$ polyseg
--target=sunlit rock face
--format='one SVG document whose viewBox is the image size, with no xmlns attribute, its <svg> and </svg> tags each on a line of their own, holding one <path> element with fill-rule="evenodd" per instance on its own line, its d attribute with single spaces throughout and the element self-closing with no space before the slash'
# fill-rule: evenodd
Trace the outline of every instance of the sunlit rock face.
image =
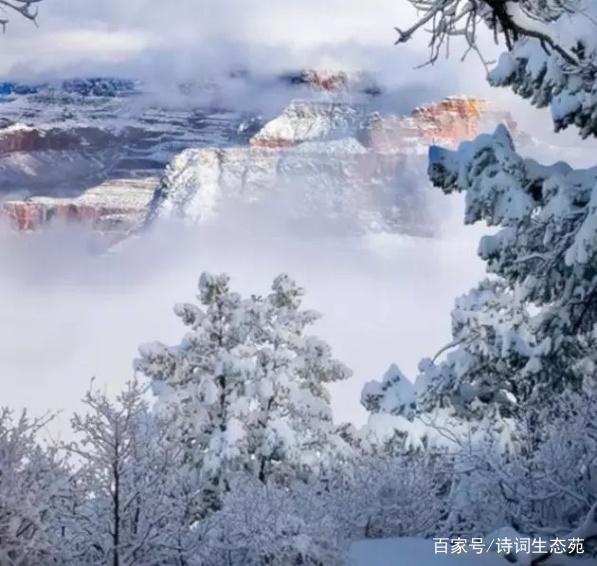
<svg viewBox="0 0 597 566">
<path fill-rule="evenodd" d="M 519 131 L 511 115 L 507 112 L 498 110 L 485 100 L 465 97 L 450 97 L 440 102 L 417 107 L 410 116 L 387 115 L 383 116 L 377 113 L 370 115 L 365 131 L 366 143 L 371 148 L 382 151 L 405 150 L 410 147 L 417 149 L 422 145 L 428 145 L 434 143 L 450 144 L 475 137 L 484 128 L 501 123 L 505 124 L 515 136 Z"/>
<path fill-rule="evenodd" d="M 509 113 L 495 109 L 485 100 L 463 97 L 450 97 L 440 102 L 419 107 L 407 116 L 372 111 L 366 103 L 298 100 L 288 105 L 281 115 L 268 122 L 250 141 L 251 145 L 262 147 L 286 147 L 307 141 L 336 139 L 351 136 L 357 137 L 368 147 L 375 150 L 404 152 L 411 148 L 418 150 L 423 146 L 433 143 L 453 143 L 476 136 L 485 124 L 505 123 L 515 135 L 518 128 Z"/>
<path fill-rule="evenodd" d="M 453 144 L 476 135 L 485 122 L 506 122 L 516 128 L 508 114 L 494 110 L 484 101 L 466 98 L 450 98 L 439 103 L 417 108 L 409 117 L 371 112 L 366 104 L 331 101 L 294 101 L 277 117 L 268 122 L 251 138 L 248 146 L 223 148 L 195 148 L 184 151 L 171 162 L 153 199 L 149 219 L 174 217 L 195 223 L 211 222 L 232 202 L 254 203 L 274 201 L 285 206 L 284 214 L 298 218 L 326 218 L 358 232 L 385 231 L 431 237 L 437 230 L 429 207 L 427 185 L 421 180 L 428 144 L 439 140 Z"/>
</svg>

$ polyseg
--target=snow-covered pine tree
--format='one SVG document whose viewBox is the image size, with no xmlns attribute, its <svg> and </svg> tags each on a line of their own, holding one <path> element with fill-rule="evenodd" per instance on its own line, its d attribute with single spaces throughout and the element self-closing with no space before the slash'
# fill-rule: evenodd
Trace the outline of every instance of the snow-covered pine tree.
<svg viewBox="0 0 597 566">
<path fill-rule="evenodd" d="M 416 396 L 415 389 L 413 385 L 394 363 L 388 369 L 384 375 L 381 382 L 373 381 L 366 383 L 362 390 L 361 403 L 369 412 L 374 413 L 384 412 L 398 416 L 402 416 L 410 420 L 414 415 L 416 408 Z"/>
<path fill-rule="evenodd" d="M 244 299 L 230 290 L 228 276 L 203 273 L 199 282 L 199 306 L 191 304 L 176 305 L 175 311 L 191 329 L 178 346 L 169 347 L 157 342 L 142 346 L 135 368 L 150 378 L 163 410 L 174 410 L 179 416 L 179 437 L 186 447 L 188 457 L 200 470 L 208 505 L 217 507 L 221 492 L 228 490 L 231 476 L 237 473 L 249 473 L 265 484 L 271 478 L 278 481 L 319 472 L 347 447 L 333 427 L 329 395 L 324 384 L 349 377 L 350 373 L 343 365 L 332 358 L 330 347 L 318 338 L 304 334 L 304 330 L 318 318 L 314 312 L 300 309 L 303 290 L 285 275 L 276 278 L 269 296 Z"/>
<path fill-rule="evenodd" d="M 392 364 L 385 373 L 380 381 L 373 380 L 366 383 L 361 391 L 361 403 L 369 413 L 368 424 L 358 434 L 361 439 L 361 443 L 365 451 L 372 454 L 380 452 L 386 456 L 404 456 L 406 452 L 421 450 L 427 442 L 424 427 L 414 421 L 417 414 L 418 404 L 415 386 L 402 372 L 396 365 Z"/>
<path fill-rule="evenodd" d="M 447 409 L 456 417 L 480 420 L 510 418 L 529 403 L 543 403 L 546 385 L 541 378 L 537 378 L 538 361 L 546 348 L 546 344 L 537 344 L 527 307 L 508 287 L 502 280 L 486 279 L 475 288 L 457 299 L 452 314 L 452 341 L 432 359 L 423 359 L 419 365 L 420 374 L 417 379 L 418 398 L 417 402 L 419 411 L 428 411 L 440 407 Z"/>
<path fill-rule="evenodd" d="M 204 487 L 205 506 L 218 506 L 219 492 L 227 489 L 227 472 L 231 469 L 241 469 L 250 462 L 243 458 L 248 449 L 247 431 L 251 392 L 254 384 L 255 352 L 249 310 L 252 301 L 243 301 L 238 293 L 230 291 L 228 276 L 203 273 L 199 281 L 199 301 L 202 307 L 192 304 L 176 304 L 174 311 L 190 329 L 178 346 L 171 347 L 155 342 L 141 346 L 139 359 L 135 360 L 135 369 L 150 378 L 153 390 L 159 399 L 162 410 L 176 414 L 178 422 L 178 439 L 185 445 L 187 462 L 200 471 Z"/>
<path fill-rule="evenodd" d="M 433 146 L 430 150 L 429 178 L 445 192 L 466 192 L 465 223 L 483 222 L 501 228 L 496 234 L 482 238 L 478 254 L 487 262 L 488 270 L 499 278 L 470 293 L 465 310 L 460 300 L 452 319 L 465 317 L 464 324 L 454 325 L 452 350 L 441 363 L 422 362 L 422 378 L 435 400 L 463 401 L 470 410 L 477 401 L 497 400 L 501 405 L 544 404 L 553 394 L 570 389 L 578 392 L 594 386 L 597 312 L 595 266 L 597 259 L 597 168 L 577 171 L 565 163 L 545 166 L 519 155 L 507 130 L 499 126 L 495 133 L 462 144 L 456 153 Z M 432 38 L 436 47 L 464 30 L 469 45 L 476 46 L 476 23 L 485 23 L 506 41 L 508 50 L 489 79 L 496 84 L 511 84 L 515 90 L 539 105 L 551 104 L 557 129 L 575 122 L 584 136 L 597 133 L 596 4 L 582 0 L 527 0 L 523 2 L 478 0 L 472 2 L 425 0 L 413 3 L 424 12 L 420 21 L 399 36 L 404 42 L 427 21 L 433 21 Z M 488 301 L 491 286 L 496 297 Z M 479 324 L 485 328 L 479 335 Z"/>
<path fill-rule="evenodd" d="M 591 426 L 578 417 L 593 406 L 596 392 L 597 306 L 597 168 L 579 170 L 562 163 L 546 166 L 518 155 L 508 131 L 500 125 L 493 135 L 484 135 L 464 144 L 455 152 L 431 146 L 429 172 L 432 182 L 446 193 L 463 192 L 466 196 L 465 223 L 485 222 L 499 231 L 480 240 L 479 253 L 493 276 L 491 293 L 474 291 L 462 326 L 454 327 L 454 339 L 444 360 L 423 362 L 418 382 L 420 410 L 447 402 L 469 420 L 498 407 L 515 416 L 511 450 L 503 454 L 493 439 L 488 445 L 492 452 L 483 456 L 483 444 L 469 442 L 460 455 L 474 456 L 475 464 L 465 466 L 471 479 L 476 473 L 501 489 L 506 521 L 523 521 L 531 532 L 539 522 L 560 527 L 575 524 L 594 502 L 593 488 L 581 487 L 597 458 Z M 584 137 L 597 135 L 597 3 L 584 0 L 533 0 L 496 2 L 492 0 L 417 0 L 413 3 L 423 10 L 422 18 L 410 30 L 400 31 L 399 41 L 407 41 L 418 28 L 431 21 L 432 61 L 437 58 L 438 48 L 452 36 L 464 37 L 471 49 L 477 50 L 477 24 L 485 23 L 506 42 L 508 51 L 489 75 L 491 84 L 509 87 L 538 106 L 550 106 L 556 130 L 575 123 Z M 576 455 L 573 441 L 557 429 L 575 426 L 580 452 Z M 470 481 L 460 483 L 469 493 L 480 486 Z M 457 305 L 455 314 L 462 319 L 462 305 Z M 564 477 L 566 466 L 554 462 L 572 462 Z M 565 516 L 562 509 L 575 509 Z"/>
<path fill-rule="evenodd" d="M 487 263 L 489 271 L 497 275 L 507 301 L 506 319 L 514 323 L 509 348 L 500 352 L 498 361 L 510 363 L 509 391 L 518 403 L 544 403 L 554 394 L 569 389 L 580 391 L 593 388 L 596 357 L 597 287 L 595 268 L 597 259 L 597 169 L 575 170 L 563 163 L 544 167 L 515 153 L 513 142 L 504 127 L 499 127 L 493 135 L 481 136 L 472 142 L 464 142 L 457 152 L 435 148 L 430 149 L 430 176 L 434 184 L 447 192 L 458 191 L 467 192 L 465 222 L 470 223 L 483 220 L 501 228 L 496 234 L 483 237 L 478 252 Z M 497 321 L 505 314 L 493 305 L 490 312 Z M 526 312 L 530 306 L 535 310 L 532 317 Z M 467 347 L 459 343 L 456 352 Z"/>
<path fill-rule="evenodd" d="M 258 402 L 251 433 L 252 452 L 256 455 L 258 477 L 264 484 L 269 476 L 295 476 L 299 473 L 311 474 L 322 466 L 327 467 L 336 465 L 348 447 L 334 429 L 329 393 L 326 384 L 346 379 L 352 374 L 343 364 L 332 358 L 330 346 L 319 338 L 305 334 L 305 329 L 316 321 L 320 315 L 313 311 L 301 309 L 304 290 L 283 273 L 274 280 L 271 293 L 261 302 L 254 302 L 256 318 L 254 326 L 257 342 L 255 379 Z"/>
</svg>

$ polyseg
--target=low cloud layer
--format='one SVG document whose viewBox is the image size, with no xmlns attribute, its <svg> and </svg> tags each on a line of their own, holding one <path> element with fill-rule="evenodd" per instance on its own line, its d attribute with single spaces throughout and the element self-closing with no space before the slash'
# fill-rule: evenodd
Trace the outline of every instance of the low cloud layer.
<svg viewBox="0 0 597 566">
<path fill-rule="evenodd" d="M 282 233 L 277 226 L 254 233 L 250 217 L 236 221 L 234 230 L 229 224 L 190 230 L 167 224 L 132 240 L 106 256 L 89 253 L 89 233 L 67 228 L 26 235 L 4 232 L 0 238 L 0 306 L 3 322 L 0 326 L 0 373 L 3 377 L 2 403 L 18 408 L 27 405 L 34 413 L 65 409 L 59 423 L 64 428 L 66 415 L 77 406 L 92 377 L 115 393 L 132 374 L 131 363 L 140 344 L 154 339 L 176 344 L 185 329 L 172 312 L 173 303 L 194 299 L 198 276 L 202 270 L 230 273 L 234 287 L 243 293 L 265 293 L 274 276 L 285 271 L 307 289 L 306 307 L 317 309 L 324 315 L 314 331 L 333 344 L 335 354 L 355 371 L 354 379 L 333 389 L 335 415 L 340 420 L 364 421 L 364 413 L 358 403 L 363 382 L 380 376 L 390 363 L 396 361 L 413 377 L 419 358 L 432 353 L 449 339 L 449 313 L 454 297 L 474 284 L 482 272 L 481 262 L 475 257 L 475 229 L 451 226 L 448 237 L 434 241 L 394 235 L 359 237 Z"/>
<path fill-rule="evenodd" d="M 476 72 L 465 72 L 457 57 L 437 67 L 414 70 L 428 57 L 427 37 L 423 32 L 407 45 L 393 46 L 396 36 L 393 26 L 407 27 L 417 16 L 408 0 L 330 0 L 323 2 L 312 0 L 257 0 L 250 2 L 235 0 L 178 0 L 172 3 L 161 0 L 77 0 L 44 0 L 40 7 L 39 27 L 13 17 L 7 32 L 1 39 L 0 75 L 29 80 L 33 77 L 44 79 L 59 76 L 110 74 L 137 76 L 159 83 L 202 77 L 239 67 L 261 72 L 284 70 L 303 67 L 361 69 L 378 72 L 386 83 L 403 86 L 415 84 L 440 85 L 449 92 L 470 91 L 485 88 L 481 63 L 472 58 L 464 65 Z M 495 49 L 486 41 L 487 57 L 491 57 Z"/>
</svg>

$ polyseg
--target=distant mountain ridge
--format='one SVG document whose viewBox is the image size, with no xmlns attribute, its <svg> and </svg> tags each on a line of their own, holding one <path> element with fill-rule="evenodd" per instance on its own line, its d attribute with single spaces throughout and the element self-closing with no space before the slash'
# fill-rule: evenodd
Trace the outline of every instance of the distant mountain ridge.
<svg viewBox="0 0 597 566">
<path fill-rule="evenodd" d="M 243 70 L 236 70 L 223 74 L 224 78 L 259 84 L 266 86 L 281 85 L 289 85 L 296 88 L 300 87 L 329 92 L 348 91 L 373 96 L 382 94 L 382 88 L 375 80 L 373 76 L 365 72 L 357 72 L 308 70 L 288 71 L 273 75 L 269 74 L 256 75 Z M 39 94 L 69 94 L 87 97 L 117 97 L 144 93 L 148 85 L 138 79 L 96 76 L 98 77 L 77 77 L 53 81 L 38 81 L 26 82 L 14 80 L 0 80 L 0 97 L 21 96 Z M 189 79 L 175 85 L 181 94 L 189 95 L 197 88 L 203 88 L 211 84 L 217 84 L 222 77 L 207 77 L 201 80 Z"/>
<path fill-rule="evenodd" d="M 34 83 L 30 84 L 13 81 L 6 81 L 0 82 L 0 96 L 3 97 L 14 95 L 20 96 L 52 92 L 61 92 L 69 94 L 75 94 L 83 96 L 116 97 L 140 92 L 141 82 L 130 79 L 125 79 L 105 77 L 91 77 L 89 78 L 78 78 L 62 80 L 54 83 L 48 82 Z"/>
</svg>

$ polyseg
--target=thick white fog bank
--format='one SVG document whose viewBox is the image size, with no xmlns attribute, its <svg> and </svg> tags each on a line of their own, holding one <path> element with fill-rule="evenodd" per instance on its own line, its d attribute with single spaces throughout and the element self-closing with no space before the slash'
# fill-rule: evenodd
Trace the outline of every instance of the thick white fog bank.
<svg viewBox="0 0 597 566">
<path fill-rule="evenodd" d="M 307 291 L 305 305 L 324 314 L 314 331 L 332 344 L 336 355 L 354 370 L 353 380 L 333 388 L 333 404 L 337 419 L 362 422 L 365 415 L 358 402 L 363 382 L 380 376 L 391 362 L 397 362 L 409 376 L 414 376 L 419 358 L 435 353 L 449 338 L 449 314 L 455 296 L 467 290 L 482 276 L 483 268 L 475 253 L 479 230 L 452 222 L 444 237 L 434 240 L 388 235 L 361 237 L 283 232 L 279 228 L 254 230 L 250 218 L 233 226 L 226 224 L 210 228 L 187 230 L 171 225 L 162 226 L 125 243 L 112 253 L 100 255 L 89 252 L 89 234 L 69 227 L 26 235 L 3 232 L 0 238 L 0 373 L 2 385 L 0 404 L 20 408 L 26 406 L 36 414 L 49 410 L 65 410 L 58 423 L 63 427 L 70 412 L 77 407 L 92 377 L 114 394 L 132 374 L 131 363 L 141 342 L 158 340 L 173 344 L 181 338 L 185 328 L 171 311 L 175 302 L 193 300 L 200 271 L 229 272 L 233 287 L 243 293 L 265 293 L 274 277 L 282 271 L 292 275 Z"/>
</svg>

